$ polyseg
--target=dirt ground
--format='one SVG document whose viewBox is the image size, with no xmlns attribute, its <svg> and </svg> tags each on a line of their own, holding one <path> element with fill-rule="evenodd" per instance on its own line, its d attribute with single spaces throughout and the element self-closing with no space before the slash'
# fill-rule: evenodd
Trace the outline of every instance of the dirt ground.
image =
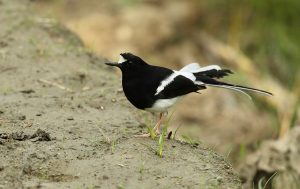
<svg viewBox="0 0 300 189">
<path fill-rule="evenodd" d="M 137 112 L 126 100 L 121 89 L 120 81 L 113 71 L 102 64 L 105 60 L 95 56 L 83 47 L 81 41 L 54 20 L 34 15 L 28 7 L 32 1 L 0 0 L 0 143 L 0 188 L 241 188 L 240 181 L 237 175 L 225 158 L 206 148 L 202 145 L 196 147 L 192 145 L 172 140 L 166 140 L 162 158 L 156 155 L 157 140 L 133 138 L 133 135 L 146 130 L 143 123 L 137 121 Z"/>
</svg>

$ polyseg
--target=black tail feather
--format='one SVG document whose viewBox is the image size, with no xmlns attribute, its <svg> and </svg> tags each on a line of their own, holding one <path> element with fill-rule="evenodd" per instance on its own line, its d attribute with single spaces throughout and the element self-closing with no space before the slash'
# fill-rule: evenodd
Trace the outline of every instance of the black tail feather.
<svg viewBox="0 0 300 189">
<path fill-rule="evenodd" d="M 229 75 L 229 74 L 233 74 L 233 72 L 232 71 L 228 69 L 224 69 L 220 70 L 213 69 L 211 70 L 204 71 L 196 73 L 193 74 L 197 77 L 198 76 L 206 76 L 210 78 L 222 78 Z"/>
</svg>

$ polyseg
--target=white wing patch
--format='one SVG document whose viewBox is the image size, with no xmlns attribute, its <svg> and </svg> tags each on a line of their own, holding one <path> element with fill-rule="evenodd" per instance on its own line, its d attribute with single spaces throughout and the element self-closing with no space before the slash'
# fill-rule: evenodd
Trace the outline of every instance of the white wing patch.
<svg viewBox="0 0 300 189">
<path fill-rule="evenodd" d="M 156 91 L 155 95 L 159 94 L 160 92 L 164 90 L 164 88 L 174 81 L 175 78 L 180 75 L 185 77 L 193 82 L 198 85 L 204 84 L 202 82 L 196 81 L 196 77 L 193 74 L 193 73 L 185 71 L 179 70 L 181 71 L 175 71 L 174 69 L 174 73 L 173 73 L 168 77 L 161 82 Z"/>
<path fill-rule="evenodd" d="M 173 71 L 175 72 L 173 73 L 168 77 L 162 81 L 161 82 L 156 91 L 155 95 L 159 94 L 164 88 L 172 82 L 175 78 L 176 77 L 178 76 L 177 71 Z"/>
<path fill-rule="evenodd" d="M 164 90 L 164 88 L 174 81 L 175 78 L 180 75 L 185 77 L 188 79 L 189 79 L 197 85 L 204 85 L 206 84 L 200 81 L 196 81 L 196 78 L 193 73 L 206 72 L 204 71 L 213 70 L 221 70 L 221 67 L 217 65 L 213 65 L 202 67 L 197 63 L 192 63 L 185 66 L 180 70 L 179 71 L 175 71 L 168 77 L 161 82 L 156 91 L 155 95 L 159 94 L 160 92 Z"/>
</svg>

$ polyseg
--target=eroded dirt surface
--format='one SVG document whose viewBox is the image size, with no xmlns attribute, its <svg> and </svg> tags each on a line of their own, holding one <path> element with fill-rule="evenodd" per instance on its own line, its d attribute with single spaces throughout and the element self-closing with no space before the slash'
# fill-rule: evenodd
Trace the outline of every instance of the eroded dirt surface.
<svg viewBox="0 0 300 189">
<path fill-rule="evenodd" d="M 30 1 L 6 0 L 0 0 L 0 7 L 0 123 L 0 188 L 173 188 L 240 188 L 240 182 L 237 175 L 226 160 L 212 151 L 201 146 L 195 147 L 172 140 L 165 141 L 163 159 L 156 155 L 157 140 L 133 138 L 133 135 L 146 130 L 136 119 L 136 113 L 134 109 L 126 100 L 121 90 L 119 77 L 103 64 L 104 60 L 95 56 L 82 47 L 80 40 L 53 20 L 33 15 L 28 8 Z"/>
<path fill-rule="evenodd" d="M 0 142 L 6 142 L 8 140 L 14 140 L 23 141 L 27 140 L 36 141 L 50 141 L 54 139 L 51 139 L 50 134 L 40 129 L 37 130 L 37 131 L 32 134 L 25 134 L 22 130 L 21 132 L 5 133 L 0 133 Z"/>
</svg>

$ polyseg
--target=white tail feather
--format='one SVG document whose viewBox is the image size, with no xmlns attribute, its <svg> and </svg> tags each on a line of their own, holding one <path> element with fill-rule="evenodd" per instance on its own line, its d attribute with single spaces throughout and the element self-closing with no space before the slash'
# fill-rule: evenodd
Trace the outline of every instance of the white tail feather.
<svg viewBox="0 0 300 189">
<path fill-rule="evenodd" d="M 207 66 L 200 68 L 200 69 L 196 71 L 201 72 L 212 70 L 221 70 L 221 67 L 217 65 L 209 65 L 211 66 Z"/>
<path fill-rule="evenodd" d="M 256 92 L 267 96 L 272 96 L 272 94 L 270 93 L 259 90 L 248 88 L 236 86 L 233 86 L 234 88 L 244 90 Z"/>
<path fill-rule="evenodd" d="M 180 71 L 183 72 L 189 72 L 193 73 L 198 70 L 202 68 L 201 67 L 198 63 L 191 63 L 183 67 Z"/>
<path fill-rule="evenodd" d="M 188 72 L 195 73 L 204 72 L 210 70 L 221 70 L 221 67 L 217 65 L 211 65 L 203 67 L 202 67 L 197 63 L 193 63 L 189 64 L 183 67 L 180 71 L 183 72 Z"/>
<path fill-rule="evenodd" d="M 247 93 L 245 91 L 241 91 L 243 90 L 230 86 L 224 85 L 218 85 L 206 84 L 204 84 L 209 86 L 223 88 L 233 90 L 241 93 L 245 95 L 252 101 L 253 101 L 251 96 Z"/>
</svg>

